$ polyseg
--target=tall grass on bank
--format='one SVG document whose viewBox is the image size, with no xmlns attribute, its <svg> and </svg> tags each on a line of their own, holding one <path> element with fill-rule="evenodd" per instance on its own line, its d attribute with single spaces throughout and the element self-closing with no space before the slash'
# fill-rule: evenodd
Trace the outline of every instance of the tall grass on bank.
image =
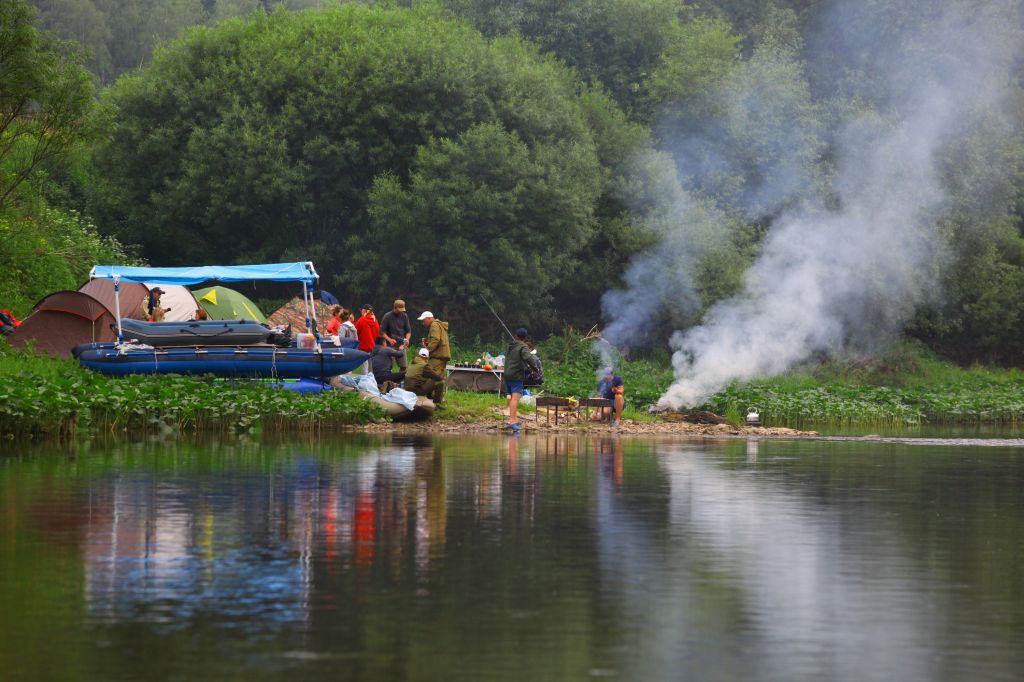
<svg viewBox="0 0 1024 682">
<path fill-rule="evenodd" d="M 916 344 L 904 342 L 881 356 L 850 363 L 831 361 L 812 368 L 808 367 L 784 376 L 731 385 L 708 400 L 707 408 L 723 414 L 745 412 L 748 407 L 758 407 L 765 424 L 796 426 L 817 424 L 885 426 L 931 424 L 1024 424 L 1024 374 L 1015 369 L 962 368 L 938 358 Z"/>
<path fill-rule="evenodd" d="M 873 358 L 833 359 L 803 366 L 784 376 L 733 384 L 707 400 L 700 408 L 711 410 L 739 424 L 751 406 L 759 409 L 764 424 L 778 426 L 846 425 L 893 426 L 925 424 L 1024 424 L 1024 375 L 1020 371 L 978 367 L 965 369 L 938 358 L 920 344 L 906 340 Z M 569 327 L 561 336 L 552 337 L 539 344 L 546 380 L 542 390 L 549 395 L 582 397 L 594 393 L 601 361 L 592 341 Z M 669 353 L 665 350 L 640 358 L 619 358 L 614 370 L 624 378 L 627 406 L 642 409 L 654 403 L 672 383 L 673 375 Z M 456 359 L 471 360 L 478 356 L 478 350 L 459 349 Z M 485 348 L 494 354 L 501 344 L 489 344 Z"/>
<path fill-rule="evenodd" d="M 545 382 L 541 390 L 548 395 L 584 397 L 592 395 L 595 391 L 601 368 L 601 358 L 594 350 L 594 342 L 571 327 L 567 327 L 560 336 L 553 336 L 539 343 L 538 351 L 543 362 Z M 650 357 L 619 361 L 614 370 L 624 378 L 626 404 L 633 407 L 644 407 L 655 403 L 672 381 L 671 361 L 666 350 Z M 508 342 L 480 343 L 478 348 L 457 347 L 453 349 L 453 361 L 472 362 L 485 350 L 494 355 L 505 352 Z"/>
<path fill-rule="evenodd" d="M 382 417 L 379 408 L 353 394 L 332 392 L 316 395 L 303 395 L 267 386 L 261 382 L 217 379 L 212 377 L 150 376 L 109 377 L 83 369 L 74 361 L 45 358 L 14 350 L 4 344 L 0 348 L 0 433 L 15 438 L 43 435 L 50 437 L 68 437 L 83 429 L 95 432 L 159 432 L 168 431 L 212 433 L 256 429 L 266 432 L 311 432 L 351 424 L 363 424 Z"/>
</svg>

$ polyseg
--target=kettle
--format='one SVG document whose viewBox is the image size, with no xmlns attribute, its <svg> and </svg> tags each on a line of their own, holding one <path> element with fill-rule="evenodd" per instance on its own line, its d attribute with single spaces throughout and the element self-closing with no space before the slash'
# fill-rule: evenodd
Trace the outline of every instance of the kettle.
<svg viewBox="0 0 1024 682">
<path fill-rule="evenodd" d="M 745 419 L 746 425 L 751 426 L 760 426 L 761 422 L 759 411 L 756 407 L 750 407 L 747 414 Z"/>
</svg>

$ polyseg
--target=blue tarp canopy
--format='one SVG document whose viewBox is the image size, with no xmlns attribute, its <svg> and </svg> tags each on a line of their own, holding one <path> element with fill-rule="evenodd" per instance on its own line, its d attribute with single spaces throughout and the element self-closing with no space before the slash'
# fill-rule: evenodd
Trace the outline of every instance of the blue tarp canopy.
<svg viewBox="0 0 1024 682">
<path fill-rule="evenodd" d="M 311 262 L 229 266 L 165 267 L 94 266 L 90 274 L 90 279 L 102 278 L 156 284 L 194 285 L 209 281 L 235 282 L 248 281 L 305 282 L 311 285 L 317 278 L 317 274 Z"/>
</svg>

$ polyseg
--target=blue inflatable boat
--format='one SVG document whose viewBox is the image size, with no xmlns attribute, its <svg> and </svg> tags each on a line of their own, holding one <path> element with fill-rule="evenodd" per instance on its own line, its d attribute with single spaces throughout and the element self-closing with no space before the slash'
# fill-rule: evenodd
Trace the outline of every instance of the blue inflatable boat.
<svg viewBox="0 0 1024 682">
<path fill-rule="evenodd" d="M 110 375 L 120 376 L 134 374 L 210 374 L 227 377 L 289 378 L 333 376 L 350 372 L 361 365 L 369 358 L 369 354 L 352 348 L 326 347 L 320 352 L 313 350 L 264 346 L 240 347 L 157 348 L 120 351 L 111 344 L 84 344 L 75 348 L 73 352 L 81 365 L 91 370 Z"/>
</svg>

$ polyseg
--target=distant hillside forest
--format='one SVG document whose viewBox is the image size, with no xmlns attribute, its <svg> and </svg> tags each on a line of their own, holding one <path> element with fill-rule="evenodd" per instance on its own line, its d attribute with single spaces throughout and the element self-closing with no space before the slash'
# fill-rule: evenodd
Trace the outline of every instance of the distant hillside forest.
<svg viewBox="0 0 1024 682">
<path fill-rule="evenodd" d="M 457 0 L 354 2 L 312 0 L 0 0 L 0 305 L 26 315 L 36 300 L 56 288 L 76 288 L 95 261 L 165 265 L 312 260 L 324 286 L 353 307 L 367 299 L 385 308 L 395 296 L 449 318 L 459 338 L 500 336 L 485 299 L 513 325 L 528 324 L 536 334 L 629 319 L 631 349 L 664 346 L 673 332 L 700 325 L 716 304 L 737 294 L 783 215 L 842 212 L 851 139 L 863 121 L 898 131 L 912 80 L 944 79 L 943 45 L 915 29 L 945 26 L 943 0 L 887 0 Z M 989 77 L 1000 92 L 944 128 L 934 159 L 934 189 L 926 260 L 914 260 L 913 283 L 874 281 L 871 287 L 907 287 L 907 311 L 877 316 L 957 362 L 1024 363 L 1024 106 L 1021 58 Z M 991 39 L 1015 55 L 1024 17 L 1019 0 L 961 0 L 956 5 L 1012 28 Z M 852 30 L 840 40 L 832 28 L 838 20 Z M 901 289 L 878 304 L 898 308 Z M 894 331 L 881 322 L 877 337 Z"/>
</svg>

